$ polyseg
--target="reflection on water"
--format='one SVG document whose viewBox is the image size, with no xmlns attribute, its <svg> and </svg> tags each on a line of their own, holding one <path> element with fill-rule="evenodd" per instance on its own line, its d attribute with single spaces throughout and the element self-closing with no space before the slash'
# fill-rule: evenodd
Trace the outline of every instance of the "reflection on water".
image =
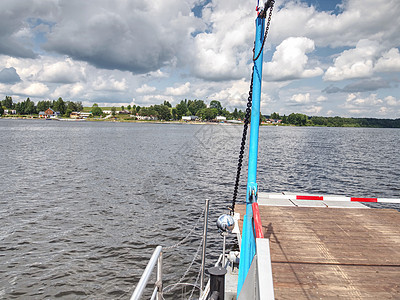
<svg viewBox="0 0 400 300">
<path fill-rule="evenodd" d="M 9 299 L 35 298 L 98 299 L 126 299 L 137 282 L 154 248 L 159 244 L 169 246 L 184 238 L 201 215 L 206 197 L 211 200 L 208 252 L 210 266 L 222 249 L 221 238 L 213 225 L 219 214 L 225 213 L 232 197 L 242 126 L 117 123 L 67 122 L 16 120 L 0 120 L 0 185 L 1 189 L 0 208 L 1 227 L 0 232 L 0 298 Z M 400 129 L 263 127 L 260 130 L 258 180 L 260 191 L 336 194 L 365 197 L 400 197 L 400 159 L 398 149 Z M 200 241 L 201 225 L 185 244 L 165 254 L 165 284 L 177 282 L 191 263 Z M 187 276 L 187 282 L 194 282 L 199 268 L 199 258 Z M 243 174 L 238 199 L 244 199 L 246 174 Z M 178 289 L 173 297 L 178 298 L 182 293 Z"/>
</svg>

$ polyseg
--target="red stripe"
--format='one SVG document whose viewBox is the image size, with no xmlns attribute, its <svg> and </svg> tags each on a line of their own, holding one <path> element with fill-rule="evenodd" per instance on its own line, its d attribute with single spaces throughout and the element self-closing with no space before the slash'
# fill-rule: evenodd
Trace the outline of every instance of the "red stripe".
<svg viewBox="0 0 400 300">
<path fill-rule="evenodd" d="M 364 202 L 378 202 L 377 199 L 378 198 L 359 198 L 351 197 L 351 201 Z"/>
<path fill-rule="evenodd" d="M 255 232 L 256 234 L 256 238 L 264 238 L 260 215 L 258 204 L 259 203 L 254 202 L 253 204 L 252 202 L 253 215 Z"/>
<path fill-rule="evenodd" d="M 323 200 L 323 196 L 309 196 L 301 195 L 297 195 L 296 198 L 298 200 Z"/>
</svg>

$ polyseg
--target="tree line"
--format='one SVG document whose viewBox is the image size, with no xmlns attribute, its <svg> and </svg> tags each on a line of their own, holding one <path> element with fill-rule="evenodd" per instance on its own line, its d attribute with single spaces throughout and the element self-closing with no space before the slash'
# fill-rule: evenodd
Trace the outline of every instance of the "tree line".
<svg viewBox="0 0 400 300">
<path fill-rule="evenodd" d="M 25 101 L 14 103 L 11 96 L 6 96 L 4 100 L 1 101 L 0 110 L 0 115 L 4 114 L 4 109 L 15 110 L 18 115 L 28 115 L 37 114 L 50 108 L 64 116 L 68 116 L 74 111 L 83 111 L 83 106 L 81 102 L 65 101 L 60 97 L 56 100 L 46 100 L 40 101 L 36 104 L 28 97 Z"/>
<path fill-rule="evenodd" d="M 194 99 L 196 100 L 190 100 L 186 99 L 181 101 L 173 108 L 169 101 L 165 101 L 161 104 L 157 105 L 152 105 L 148 107 L 133 105 L 134 106 L 128 105 L 126 108 L 132 115 L 149 116 L 155 117 L 160 120 L 181 120 L 183 116 L 196 116 L 203 120 L 212 120 L 216 118 L 216 116 L 224 116 L 228 119 L 243 119 L 245 115 L 244 112 L 235 108 L 233 112 L 229 112 L 226 108 L 223 108 L 220 102 L 216 100 L 210 102 L 209 106 L 202 100 Z M 103 114 L 103 112 L 97 104 L 93 104 L 91 111 L 94 116 L 99 116 Z M 122 110 L 126 109 L 123 105 Z"/>
<path fill-rule="evenodd" d="M 152 116 L 160 120 L 181 120 L 183 116 L 196 116 L 203 120 L 212 121 L 218 116 L 223 116 L 230 120 L 243 120 L 245 116 L 245 112 L 236 108 L 231 112 L 222 106 L 220 102 L 216 100 L 212 100 L 208 106 L 203 100 L 192 100 L 184 99 L 173 107 L 167 100 L 158 105 L 152 105 L 148 107 L 135 105 L 122 106 L 122 110 L 127 110 L 131 115 Z M 283 124 L 299 126 L 315 126 L 338 127 L 366 127 L 389 128 L 400 128 L 400 119 L 355 118 L 345 118 L 337 116 L 333 117 L 313 116 L 297 113 L 292 113 L 287 116 L 275 112 L 270 115 L 261 115 L 259 120 L 264 121 L 267 119 L 279 120 Z M 64 101 L 61 97 L 54 101 L 46 100 L 40 101 L 36 104 L 28 98 L 24 101 L 16 103 L 13 102 L 12 97 L 6 96 L 4 100 L 0 101 L 0 115 L 4 114 L 4 109 L 14 109 L 18 115 L 32 115 L 51 108 L 64 116 L 68 116 L 74 111 L 83 111 L 82 102 Z M 104 115 L 103 110 L 95 103 L 91 109 L 92 116 L 99 116 Z M 114 106 L 111 110 L 113 115 L 117 112 Z"/>
<path fill-rule="evenodd" d="M 272 119 L 277 119 L 281 120 L 283 124 L 286 124 L 300 126 L 314 126 L 337 127 L 364 127 L 387 128 L 400 128 L 400 119 L 388 119 L 366 118 L 346 118 L 337 116 L 333 117 L 313 116 L 308 116 L 304 114 L 297 113 L 293 113 L 287 116 L 285 115 L 281 116 L 277 113 L 274 112 L 270 117 Z"/>
</svg>

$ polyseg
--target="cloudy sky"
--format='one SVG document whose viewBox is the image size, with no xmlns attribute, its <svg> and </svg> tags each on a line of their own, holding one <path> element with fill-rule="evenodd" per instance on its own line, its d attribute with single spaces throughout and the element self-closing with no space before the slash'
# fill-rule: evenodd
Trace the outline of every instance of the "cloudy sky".
<svg viewBox="0 0 400 300">
<path fill-rule="evenodd" d="M 248 92 L 255 27 L 254 22 L 256 1 L 228 0 L 28 0 L 0 0 L 0 98 L 11 95 L 15 103 L 29 97 L 35 101 L 61 98 L 65 100 L 80 101 L 87 106 L 97 103 L 105 106 L 158 104 L 168 99 L 173 105 L 184 99 L 218 100 L 231 111 L 236 107 L 244 109 Z M 399 90 L 400 72 L 400 1 L 396 0 L 276 0 L 271 27 L 264 54 L 264 73 L 262 91 L 262 112 L 268 114 L 275 111 L 285 115 L 295 112 L 311 115 L 393 118 L 400 118 L 400 94 Z"/>
</svg>

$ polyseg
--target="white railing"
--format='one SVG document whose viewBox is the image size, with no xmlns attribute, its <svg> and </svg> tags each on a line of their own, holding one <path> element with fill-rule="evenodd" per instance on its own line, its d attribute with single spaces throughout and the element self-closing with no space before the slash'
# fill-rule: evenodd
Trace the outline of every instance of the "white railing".
<svg viewBox="0 0 400 300">
<path fill-rule="evenodd" d="M 152 294 L 151 300 L 157 299 L 155 300 L 162 300 L 162 246 L 157 246 L 142 275 L 130 299 L 131 300 L 139 300 L 143 293 L 147 285 L 149 279 L 156 264 L 157 264 L 157 271 L 155 287 Z"/>
<path fill-rule="evenodd" d="M 261 238 L 256 238 L 256 253 L 247 275 L 239 296 L 238 300 L 254 299 L 259 300 L 273 300 L 274 298 L 273 280 L 270 254 L 269 243 L 269 239 Z"/>
</svg>

